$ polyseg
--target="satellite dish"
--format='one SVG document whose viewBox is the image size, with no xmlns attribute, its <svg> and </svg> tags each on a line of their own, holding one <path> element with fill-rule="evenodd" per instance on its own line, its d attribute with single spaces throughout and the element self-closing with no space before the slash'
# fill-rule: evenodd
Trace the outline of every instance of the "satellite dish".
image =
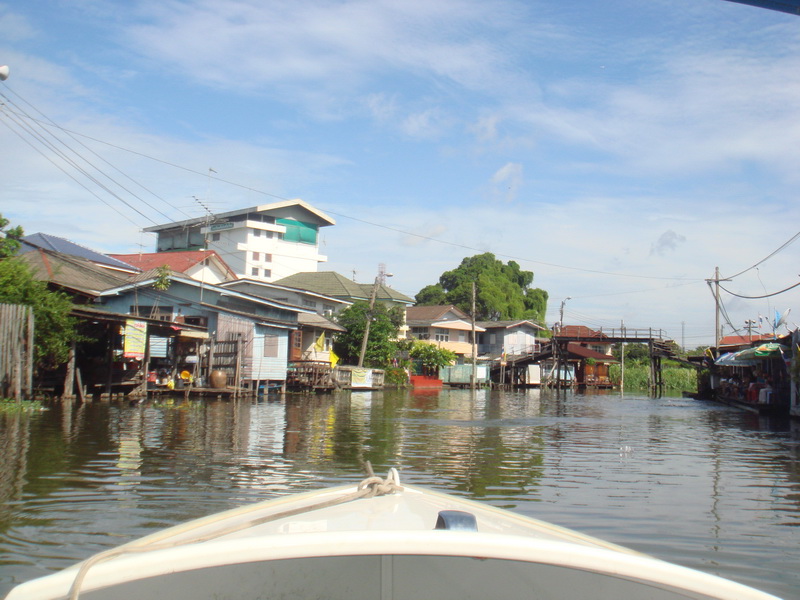
<svg viewBox="0 0 800 600">
<path fill-rule="evenodd" d="M 779 327 L 785 323 L 788 316 L 791 311 L 791 308 L 787 309 L 786 309 L 776 324 L 775 329 L 777 330 Z"/>
<path fill-rule="evenodd" d="M 0 80 L 5 80 L 8 78 L 9 74 L 9 67 L 6 65 L 2 65 L 4 66 L 0 66 Z"/>
</svg>

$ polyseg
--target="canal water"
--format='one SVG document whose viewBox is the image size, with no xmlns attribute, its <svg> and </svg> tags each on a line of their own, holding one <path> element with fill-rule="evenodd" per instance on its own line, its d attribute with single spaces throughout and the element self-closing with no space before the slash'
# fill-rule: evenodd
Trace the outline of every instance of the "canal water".
<svg viewBox="0 0 800 600">
<path fill-rule="evenodd" d="M 364 461 L 370 461 L 378 475 L 397 466 L 402 480 L 503 507 L 578 530 L 677 563 L 734 579 L 788 599 L 800 598 L 800 436 L 793 423 L 771 421 L 721 405 L 680 398 L 649 399 L 638 395 L 557 395 L 536 390 L 512 392 L 452 391 L 419 394 L 407 391 L 346 393 L 237 403 L 219 401 L 88 404 L 63 408 L 57 404 L 33 415 L 0 415 L 0 598 L 16 584 L 62 568 L 99 551 L 183 521 L 266 498 L 362 479 Z"/>
</svg>

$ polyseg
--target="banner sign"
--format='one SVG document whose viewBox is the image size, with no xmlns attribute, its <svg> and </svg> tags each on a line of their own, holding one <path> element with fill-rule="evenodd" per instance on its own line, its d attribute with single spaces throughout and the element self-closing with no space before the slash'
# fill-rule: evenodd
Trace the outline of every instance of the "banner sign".
<svg viewBox="0 0 800 600">
<path fill-rule="evenodd" d="M 124 331 L 124 338 L 123 357 L 130 358 L 140 360 L 144 359 L 146 343 L 147 322 L 132 320 L 126 320 Z"/>
</svg>

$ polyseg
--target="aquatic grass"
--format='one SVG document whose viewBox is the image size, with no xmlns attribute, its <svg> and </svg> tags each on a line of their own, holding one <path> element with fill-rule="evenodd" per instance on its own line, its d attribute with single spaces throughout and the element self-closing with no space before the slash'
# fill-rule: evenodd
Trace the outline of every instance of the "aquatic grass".
<svg viewBox="0 0 800 600">
<path fill-rule="evenodd" d="M 44 404 L 39 401 L 18 400 L 4 398 L 0 398 L 0 414 L 9 414 L 22 413 L 39 412 L 45 409 Z"/>
</svg>

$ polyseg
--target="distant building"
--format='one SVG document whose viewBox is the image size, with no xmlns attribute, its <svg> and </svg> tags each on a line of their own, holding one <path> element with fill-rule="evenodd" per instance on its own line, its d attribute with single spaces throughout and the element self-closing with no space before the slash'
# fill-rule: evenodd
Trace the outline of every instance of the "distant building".
<svg viewBox="0 0 800 600">
<path fill-rule="evenodd" d="M 167 266 L 174 272 L 184 274 L 203 283 L 216 284 L 237 279 L 236 275 L 232 270 L 220 257 L 216 252 L 201 250 L 180 251 L 132 254 L 112 254 L 108 257 L 122 261 L 144 271 Z"/>
<path fill-rule="evenodd" d="M 471 357 L 473 353 L 472 346 L 472 324 L 469 316 L 454 305 L 436 305 L 434 306 L 411 306 L 406 309 L 406 323 L 409 329 L 408 337 L 427 342 L 455 353 L 460 357 Z M 475 326 L 476 335 L 482 333 L 486 330 L 480 326 Z"/>
<path fill-rule="evenodd" d="M 374 288 L 376 302 L 385 304 L 389 307 L 398 306 L 407 307 L 415 303 L 414 299 L 386 285 L 379 282 L 376 288 L 374 283 L 357 283 L 338 273 L 330 271 L 324 272 L 312 272 L 298 273 L 275 282 L 279 285 L 309 291 L 352 303 L 358 300 L 369 301 Z"/>
<path fill-rule="evenodd" d="M 215 251 L 238 277 L 255 279 L 269 282 L 281 279 L 299 272 L 317 272 L 319 263 L 328 261 L 319 251 L 319 228 L 336 224 L 332 218 L 300 199 L 283 201 L 150 227 L 144 230 L 158 235 L 157 252 L 196 250 L 206 249 Z"/>
</svg>

